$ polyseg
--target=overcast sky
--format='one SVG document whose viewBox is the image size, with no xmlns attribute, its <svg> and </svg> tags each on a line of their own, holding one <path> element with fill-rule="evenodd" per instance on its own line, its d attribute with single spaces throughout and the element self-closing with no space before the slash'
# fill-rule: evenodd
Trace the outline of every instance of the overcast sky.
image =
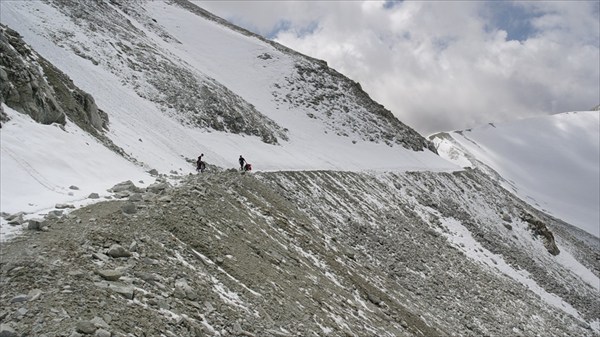
<svg viewBox="0 0 600 337">
<path fill-rule="evenodd" d="M 327 61 L 329 65 L 362 85 L 372 98 L 386 106 L 401 120 L 425 135 L 439 131 L 463 129 L 491 122 L 497 122 L 543 114 L 589 109 L 600 103 L 600 6 L 598 1 L 521 1 L 511 2 L 489 1 L 198 1 L 200 6 L 234 23 L 308 55 Z"/>
</svg>

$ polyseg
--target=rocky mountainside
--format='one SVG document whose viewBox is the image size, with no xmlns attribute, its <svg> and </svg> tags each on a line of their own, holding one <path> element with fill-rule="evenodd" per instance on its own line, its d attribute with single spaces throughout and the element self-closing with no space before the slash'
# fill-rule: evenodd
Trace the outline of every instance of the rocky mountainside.
<svg viewBox="0 0 600 337">
<path fill-rule="evenodd" d="M 36 121 L 43 124 L 59 123 L 63 126 L 66 122 L 67 116 L 80 127 L 93 134 L 97 134 L 107 128 L 108 120 L 106 113 L 98 109 L 92 96 L 76 87 L 68 77 L 42 57 L 23 41 L 21 36 L 12 29 L 0 24 L 0 79 L 0 103 L 4 103 L 18 111 L 29 115 Z"/>
<path fill-rule="evenodd" d="M 174 0 L 173 3 L 205 19 L 212 21 L 267 44 L 293 60 L 293 69 L 289 74 L 271 84 L 273 101 L 280 107 L 295 110 L 304 110 L 309 118 L 317 119 L 332 132 L 340 136 L 357 138 L 364 141 L 382 142 L 391 146 L 398 144 L 416 151 L 426 148 L 435 152 L 435 148 L 411 128 L 401 122 L 387 109 L 371 99 L 367 93 L 362 90 L 361 86 L 328 66 L 327 62 L 309 57 L 234 25 L 210 13 L 187 0 Z M 255 57 L 269 64 L 280 61 L 272 53 L 266 52 Z M 126 8 L 128 14 L 135 13 L 135 18 L 142 18 L 149 13 L 142 13 L 139 6 L 130 5 Z M 154 20 L 146 18 L 141 20 L 154 29 L 161 29 L 152 24 Z M 159 35 L 170 41 L 171 37 L 163 31 Z"/>
<path fill-rule="evenodd" d="M 233 26 L 185 0 L 112 0 L 104 1 L 46 0 L 0 2 L 0 106 L 4 108 L 2 131 L 2 228 L 24 229 L 9 240 L 2 239 L 0 254 L 0 336 L 476 336 L 600 336 L 600 239 L 527 204 L 480 169 L 461 169 L 437 156 L 427 141 L 374 101 L 354 82 L 317 61 Z M 232 168 L 241 152 L 250 159 L 259 172 L 243 174 Z M 192 173 L 197 154 L 205 152 L 209 169 L 201 174 Z"/>
<path fill-rule="evenodd" d="M 115 145 L 105 133 L 108 129 L 109 122 L 108 116 L 103 110 L 98 108 L 92 95 L 78 88 L 69 77 L 41 56 L 22 40 L 22 36 L 15 31 L 4 25 L 0 24 L 0 87 L 0 121 L 2 125 L 10 119 L 3 109 L 3 103 L 12 108 L 29 116 L 38 123 L 50 125 L 54 123 L 64 126 L 69 120 L 88 133 L 109 149 L 130 160 L 135 162 L 134 158 L 127 155 L 123 149 Z"/>
<path fill-rule="evenodd" d="M 242 175 L 232 170 L 184 177 L 175 188 L 162 176 L 146 189 L 127 181 L 112 188 L 114 200 L 102 202 L 67 213 L 56 208 L 42 222 L 29 221 L 29 232 L 2 245 L 1 311 L 2 329 L 7 336 L 25 335 L 52 336 L 347 336 L 556 335 L 587 336 L 598 334 L 599 311 L 598 284 L 600 252 L 598 239 L 579 232 L 574 228 L 535 210 L 503 189 L 481 172 L 469 170 L 452 174 L 440 173 L 366 174 L 346 172 L 279 172 Z"/>
</svg>

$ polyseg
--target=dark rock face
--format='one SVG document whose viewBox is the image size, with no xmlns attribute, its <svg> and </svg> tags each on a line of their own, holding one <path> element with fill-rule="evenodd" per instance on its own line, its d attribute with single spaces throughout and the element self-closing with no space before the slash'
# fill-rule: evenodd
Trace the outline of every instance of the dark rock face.
<svg viewBox="0 0 600 337">
<path fill-rule="evenodd" d="M 108 126 L 108 115 L 97 107 L 91 95 L 77 88 L 67 76 L 40 56 L 26 44 L 18 33 L 6 26 L 0 24 L 0 102 L 4 102 L 8 106 L 18 111 L 29 115 L 36 121 L 43 124 L 59 123 L 64 126 L 67 121 L 67 117 L 83 129 L 97 136 Z"/>
<path fill-rule="evenodd" d="M 109 119 L 107 114 L 97 106 L 93 97 L 76 86 L 69 77 L 42 57 L 25 43 L 19 34 L 7 26 L 0 24 L 0 101 L 15 110 L 28 115 L 36 121 L 43 124 L 59 123 L 64 126 L 68 121 L 73 123 L 96 138 L 108 148 L 117 153 L 135 162 L 130 156 L 112 142 L 103 132 L 108 129 Z M 9 119 L 6 113 L 0 108 L 0 122 L 4 123 Z"/>
<path fill-rule="evenodd" d="M 19 34 L 6 26 L 0 24 L 0 100 L 15 110 L 28 114 L 35 120 L 44 124 L 60 123 L 64 125 L 66 121 L 65 114 L 55 99 L 53 90 L 45 80 L 42 71 L 37 67 L 38 63 L 35 61 L 38 57 L 22 40 Z"/>
<path fill-rule="evenodd" d="M 7 114 L 6 114 L 2 105 L 0 103 L 0 129 L 2 124 L 10 120 L 10 119 Z M 2 71 L 1 67 L 0 69 L 0 73 Z M 0 80 L 0 82 L 4 81 L 5 80 Z M 0 94 L 0 100 L 2 96 Z"/>
<path fill-rule="evenodd" d="M 541 236 L 545 246 L 549 253 L 555 256 L 561 252 L 556 245 L 553 233 L 549 229 L 547 225 L 539 219 L 535 217 L 529 213 L 524 213 L 521 217 L 521 219 L 529 224 L 529 228 L 535 236 Z"/>
</svg>

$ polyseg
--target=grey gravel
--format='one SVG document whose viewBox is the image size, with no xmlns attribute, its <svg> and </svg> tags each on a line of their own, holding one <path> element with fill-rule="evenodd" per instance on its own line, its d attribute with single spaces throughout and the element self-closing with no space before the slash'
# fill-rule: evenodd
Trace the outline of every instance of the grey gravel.
<svg viewBox="0 0 600 337">
<path fill-rule="evenodd" d="M 551 335 L 594 336 L 593 328 L 545 302 L 525 286 L 465 256 L 464 248 L 445 239 L 450 232 L 443 222 L 451 217 L 469 229 L 482 251 L 494 251 L 490 267 L 502 262 L 528 272 L 536 283 L 548 292 L 557 293 L 578 311 L 587 323 L 597 319 L 599 299 L 593 289 L 554 260 L 537 231 L 551 231 L 556 239 L 593 272 L 598 274 L 598 245 L 593 240 L 569 226 L 533 209 L 478 172 L 467 171 L 454 174 L 438 173 L 367 174 L 346 172 L 275 172 L 241 176 L 238 172 L 219 172 L 181 178 L 180 184 L 162 191 L 172 199 L 167 204 L 150 191 L 143 192 L 142 206 L 134 218 L 121 213 L 121 206 L 128 201 L 106 201 L 75 210 L 71 216 L 49 222 L 53 230 L 41 235 L 26 235 L 4 245 L 0 299 L 6 303 L 19 294 L 30 293 L 30 279 L 43 294 L 37 299 L 17 303 L 20 307 L 6 313 L 5 321 L 13 322 L 16 331 L 31 331 L 43 317 L 44 332 L 71 335 L 84 312 L 94 326 L 94 334 L 135 335 L 143 330 L 147 335 L 192 336 L 213 334 L 249 336 L 319 336 L 325 327 L 330 336 L 362 336 L 485 335 L 506 337 L 506 330 L 522 336 Z M 521 236 L 508 235 L 503 214 L 511 214 L 513 231 Z M 538 227 L 529 230 L 528 222 L 520 218 L 526 212 L 535 217 Z"/>
</svg>

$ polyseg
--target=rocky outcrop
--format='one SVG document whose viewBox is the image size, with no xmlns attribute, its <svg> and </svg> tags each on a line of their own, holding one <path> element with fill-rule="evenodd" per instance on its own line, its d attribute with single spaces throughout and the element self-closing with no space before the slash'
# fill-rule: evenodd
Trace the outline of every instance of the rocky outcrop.
<svg viewBox="0 0 600 337">
<path fill-rule="evenodd" d="M 378 143 L 384 143 L 390 146 L 397 145 L 416 151 L 429 150 L 438 153 L 432 143 L 423 137 L 414 130 L 400 121 L 385 107 L 371 99 L 358 83 L 353 81 L 327 66 L 326 62 L 317 62 L 310 58 L 297 56 L 295 60 L 295 72 L 279 81 L 274 87 L 272 94 L 278 104 L 289 106 L 294 109 L 305 110 L 310 118 L 318 119 L 325 125 L 329 132 L 345 137 L 354 142 L 359 141 L 366 141 Z"/>
<path fill-rule="evenodd" d="M 108 125 L 108 116 L 96 106 L 94 99 L 91 95 L 77 88 L 67 76 L 39 55 L 26 44 L 18 33 L 6 26 L 0 24 L 0 101 L 18 111 L 29 115 L 36 121 L 43 124 L 58 123 L 64 125 L 67 121 L 67 117 L 83 129 L 93 134 L 101 133 Z"/>
<path fill-rule="evenodd" d="M 549 253 L 555 256 L 561 252 L 556 245 L 553 233 L 549 229 L 547 225 L 542 221 L 529 213 L 525 213 L 521 215 L 521 219 L 529 224 L 529 228 L 536 237 L 541 236 L 545 246 Z"/>
<path fill-rule="evenodd" d="M 28 114 L 35 120 L 44 124 L 58 123 L 63 124 L 67 121 L 64 111 L 56 101 L 54 91 L 44 78 L 44 73 L 38 61 L 40 57 L 23 42 L 19 34 L 6 26 L 0 24 L 0 102 L 20 112 Z"/>
<path fill-rule="evenodd" d="M 103 132 L 108 129 L 109 122 L 108 114 L 97 106 L 92 95 L 78 88 L 69 77 L 42 57 L 22 40 L 21 36 L 15 31 L 4 25 L 0 24 L 0 102 L 17 111 L 28 115 L 37 122 L 44 124 L 51 124 L 56 123 L 64 125 L 68 122 L 72 122 L 96 138 L 108 148 L 133 162 L 137 162 L 111 141 Z M 9 118 L 0 106 L 0 123 L 6 122 Z"/>
</svg>

